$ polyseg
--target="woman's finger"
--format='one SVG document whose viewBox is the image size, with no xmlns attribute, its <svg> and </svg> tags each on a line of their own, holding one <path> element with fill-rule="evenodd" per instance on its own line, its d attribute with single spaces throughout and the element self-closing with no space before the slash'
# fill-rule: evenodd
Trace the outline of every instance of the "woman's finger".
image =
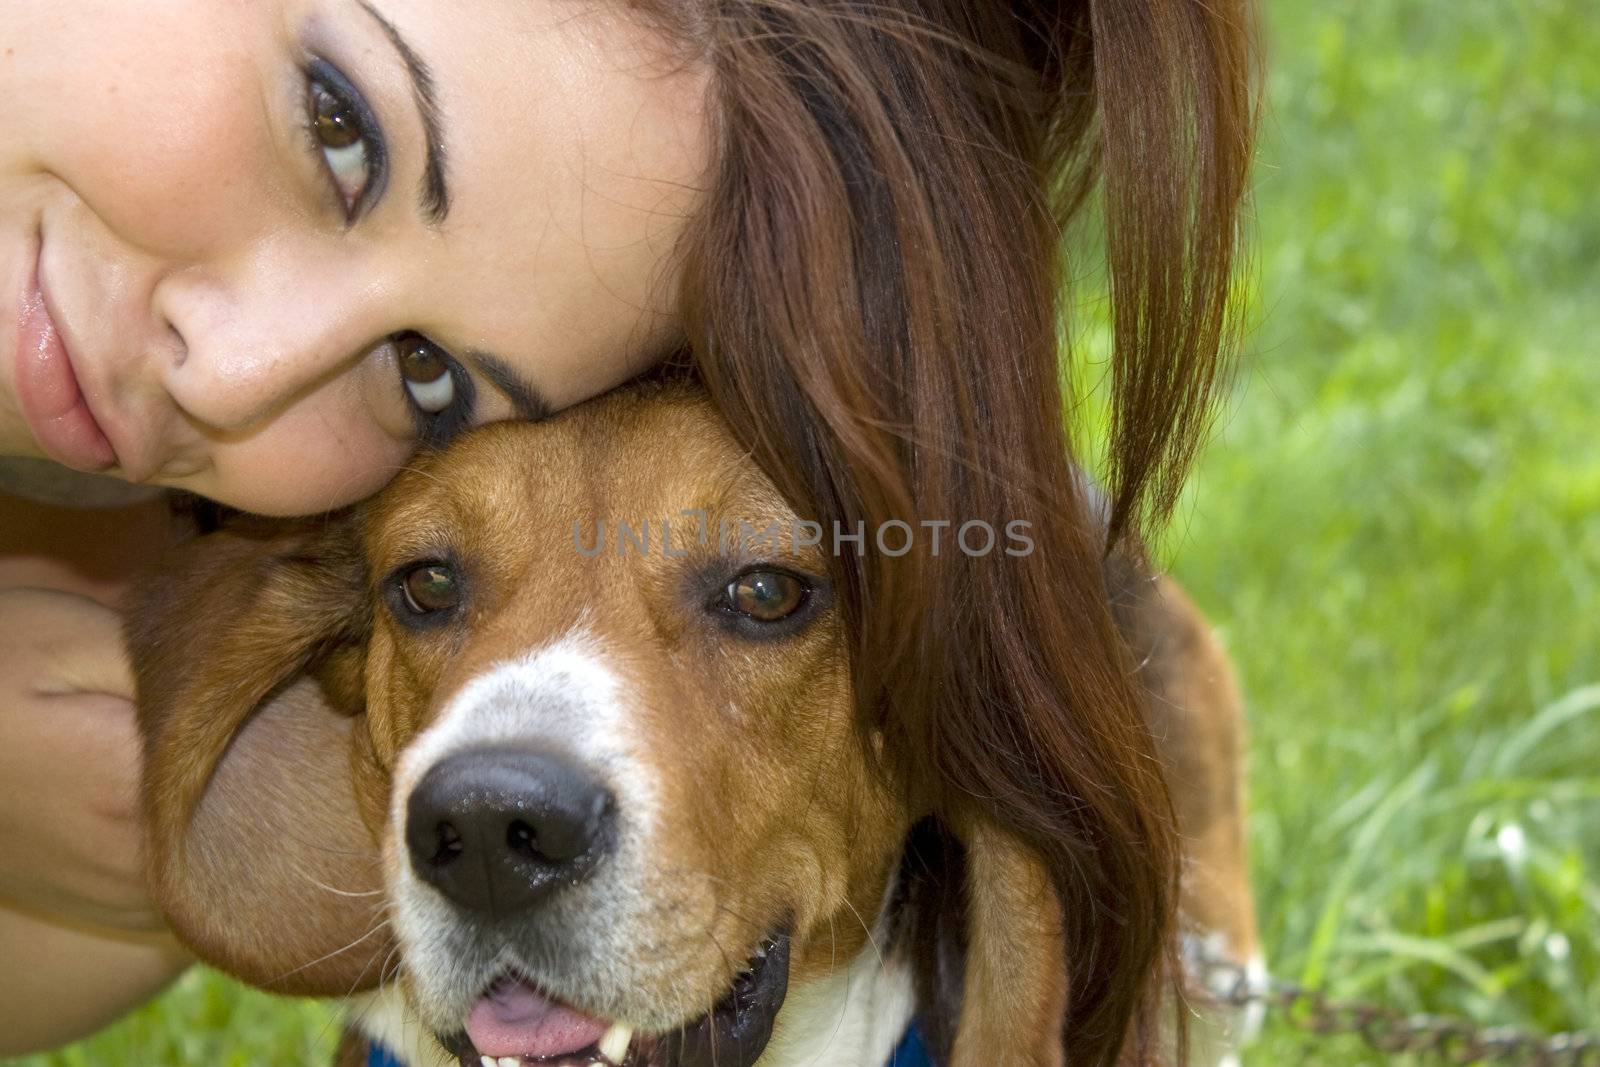
<svg viewBox="0 0 1600 1067">
<path fill-rule="evenodd" d="M 19 588 L 0 591 L 0 643 L 9 662 L 27 661 L 32 667 L 29 685 L 39 697 L 75 694 L 100 694 L 133 700 L 134 683 L 122 636 L 121 615 L 89 597 L 49 589 Z"/>
</svg>

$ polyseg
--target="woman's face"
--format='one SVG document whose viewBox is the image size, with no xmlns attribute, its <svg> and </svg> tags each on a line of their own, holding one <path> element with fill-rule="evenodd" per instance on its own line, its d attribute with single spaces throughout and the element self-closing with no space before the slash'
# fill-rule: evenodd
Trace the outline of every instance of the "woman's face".
<svg viewBox="0 0 1600 1067">
<path fill-rule="evenodd" d="M 74 466 L 187 489 L 264 513 L 307 513 L 350 502 L 382 486 L 422 440 L 441 441 L 468 425 L 556 410 L 601 392 L 644 368 L 675 336 L 673 248 L 696 203 L 710 157 L 706 72 L 612 0 L 0 0 L 0 377 L 0 454 L 44 454 Z"/>
</svg>

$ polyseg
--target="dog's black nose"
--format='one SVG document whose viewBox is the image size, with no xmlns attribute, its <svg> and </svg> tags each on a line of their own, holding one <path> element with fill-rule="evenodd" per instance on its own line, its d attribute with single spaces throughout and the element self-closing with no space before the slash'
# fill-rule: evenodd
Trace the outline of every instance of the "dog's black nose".
<svg viewBox="0 0 1600 1067">
<path fill-rule="evenodd" d="M 415 873 L 461 907 L 485 918 L 508 918 L 538 906 L 557 890 L 583 881 L 614 844 L 616 803 L 612 792 L 568 758 L 547 752 L 495 747 L 469 750 L 449 757 L 429 769 L 408 800 L 407 843 Z"/>
</svg>

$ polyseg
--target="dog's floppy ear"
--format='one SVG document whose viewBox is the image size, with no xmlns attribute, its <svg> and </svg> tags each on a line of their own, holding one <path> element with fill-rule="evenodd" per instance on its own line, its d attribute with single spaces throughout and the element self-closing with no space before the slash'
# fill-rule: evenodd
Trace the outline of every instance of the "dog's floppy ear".
<svg viewBox="0 0 1600 1067">
<path fill-rule="evenodd" d="M 208 962 L 253 984 L 296 995 L 338 995 L 378 982 L 382 960 L 393 945 L 382 922 L 381 872 L 376 844 L 359 817 L 351 763 L 370 610 L 353 520 L 347 516 L 313 524 L 254 524 L 200 537 L 176 549 L 136 588 L 128 623 L 145 757 L 143 797 L 148 868 L 156 900 L 181 940 Z"/>
<path fill-rule="evenodd" d="M 1021 1067 L 1062 1067 L 1064 1060 L 1063 1030 L 1068 995 L 1062 903 L 1041 860 L 1017 838 L 985 821 L 961 819 L 957 833 L 965 847 L 965 961 L 961 1002 L 949 1067 L 991 1067 L 997 1063 Z"/>
<path fill-rule="evenodd" d="M 1059 1067 L 1063 1064 L 1067 985 L 1061 901 L 1040 859 L 1014 837 L 980 818 L 929 819 L 920 822 L 910 831 L 900 873 L 897 940 L 909 949 L 918 1003 L 918 1030 L 934 1062 L 949 1067 Z"/>
</svg>

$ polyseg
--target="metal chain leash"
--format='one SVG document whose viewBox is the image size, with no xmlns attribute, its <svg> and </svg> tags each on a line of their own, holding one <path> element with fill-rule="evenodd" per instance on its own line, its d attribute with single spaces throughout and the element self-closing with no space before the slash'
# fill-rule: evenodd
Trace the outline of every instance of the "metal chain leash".
<svg viewBox="0 0 1600 1067">
<path fill-rule="evenodd" d="M 1219 1005 L 1242 1010 L 1256 1007 L 1277 1012 L 1294 1026 L 1317 1035 L 1356 1034 L 1376 1051 L 1393 1054 L 1422 1054 L 1452 1066 L 1483 1063 L 1512 1064 L 1521 1067 L 1600 1067 L 1600 1033 L 1571 1032 L 1545 1036 L 1506 1026 L 1483 1027 L 1463 1019 L 1427 1014 L 1412 1014 L 1368 1001 L 1338 999 L 1289 981 L 1254 976 L 1244 967 L 1204 949 L 1191 955 L 1192 976 L 1208 999 Z"/>
</svg>

